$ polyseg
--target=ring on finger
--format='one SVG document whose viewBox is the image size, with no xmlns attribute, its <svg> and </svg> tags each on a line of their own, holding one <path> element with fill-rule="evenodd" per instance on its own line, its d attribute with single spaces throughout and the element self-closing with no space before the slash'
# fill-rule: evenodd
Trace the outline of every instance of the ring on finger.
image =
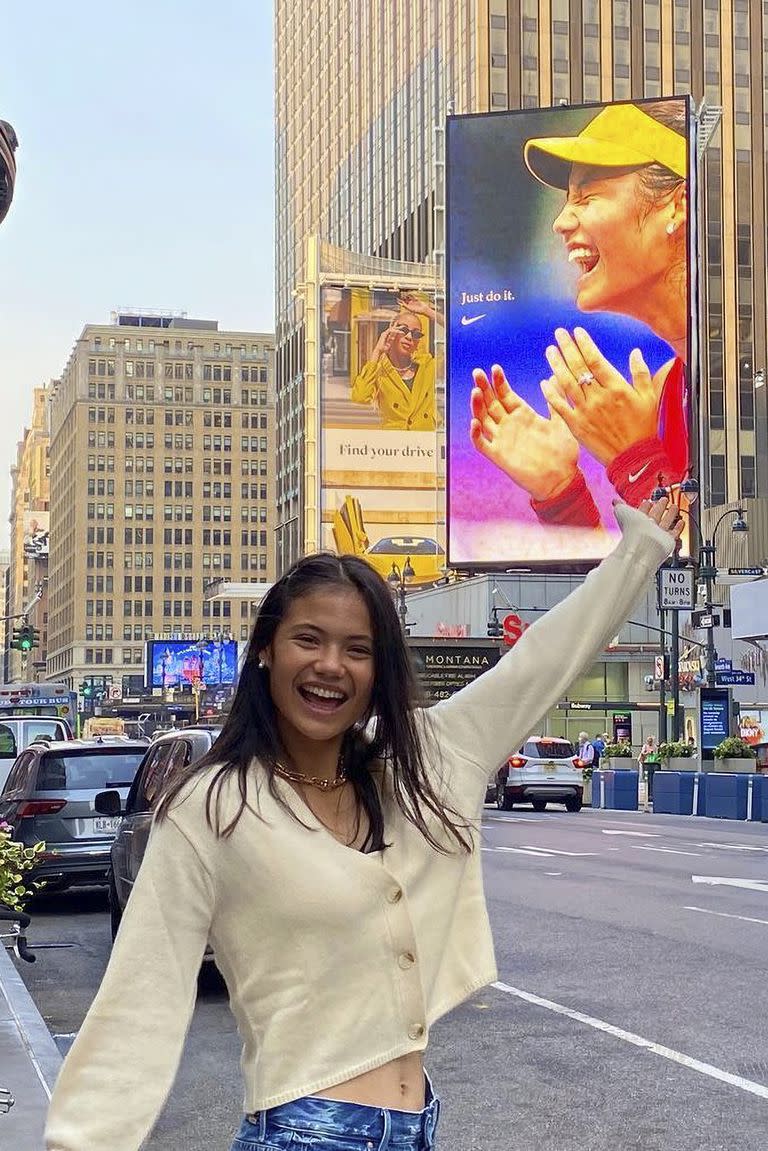
<svg viewBox="0 0 768 1151">
<path fill-rule="evenodd" d="M 578 383 L 583 386 L 587 386 L 595 382 L 595 376 L 590 372 L 588 371 L 581 374 L 578 378 Z"/>
</svg>

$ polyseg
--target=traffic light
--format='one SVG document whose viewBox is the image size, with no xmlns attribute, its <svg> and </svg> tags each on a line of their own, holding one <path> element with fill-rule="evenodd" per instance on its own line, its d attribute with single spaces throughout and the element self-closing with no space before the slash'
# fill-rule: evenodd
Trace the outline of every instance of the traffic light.
<svg viewBox="0 0 768 1151">
<path fill-rule="evenodd" d="M 20 628 L 19 641 L 19 649 L 24 653 L 28 653 L 35 645 L 35 630 L 29 624 L 25 624 Z"/>
<path fill-rule="evenodd" d="M 80 694 L 86 699 L 92 698 L 93 693 L 93 683 L 89 681 L 83 681 L 80 685 Z"/>
<path fill-rule="evenodd" d="M 487 634 L 489 638 L 499 639 L 503 638 L 504 633 L 502 624 L 499 621 L 497 613 L 499 609 L 495 607 L 492 610 L 492 617 L 489 618 L 487 626 Z"/>
<path fill-rule="evenodd" d="M 35 647 L 39 645 L 39 631 L 27 623 L 13 629 L 12 638 L 10 647 L 26 654 Z"/>
</svg>

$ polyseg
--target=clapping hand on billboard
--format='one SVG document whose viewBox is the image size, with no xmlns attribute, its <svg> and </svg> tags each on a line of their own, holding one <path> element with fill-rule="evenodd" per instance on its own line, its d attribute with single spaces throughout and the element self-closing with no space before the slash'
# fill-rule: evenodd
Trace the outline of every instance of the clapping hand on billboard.
<svg viewBox="0 0 768 1151">
<path fill-rule="evenodd" d="M 473 376 L 475 386 L 472 391 L 470 437 L 474 447 L 529 493 L 533 501 L 548 501 L 559 497 L 577 479 L 579 447 L 566 422 L 554 411 L 548 417 L 541 415 L 511 388 L 501 367 L 493 365 L 490 380 L 482 369 L 475 369 Z"/>
</svg>

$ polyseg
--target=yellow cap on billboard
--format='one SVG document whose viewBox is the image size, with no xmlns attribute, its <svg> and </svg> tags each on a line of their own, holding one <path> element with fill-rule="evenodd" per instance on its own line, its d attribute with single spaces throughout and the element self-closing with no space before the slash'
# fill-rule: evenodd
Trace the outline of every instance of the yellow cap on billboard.
<svg viewBox="0 0 768 1151">
<path fill-rule="evenodd" d="M 640 167 L 658 163 L 684 179 L 687 173 L 687 141 L 685 137 L 652 117 L 633 104 L 618 104 L 604 107 L 577 136 L 532 139 L 525 143 L 524 161 L 535 178 L 545 185 L 568 190 L 571 165 L 576 163 L 597 167 L 615 168 Z"/>
</svg>

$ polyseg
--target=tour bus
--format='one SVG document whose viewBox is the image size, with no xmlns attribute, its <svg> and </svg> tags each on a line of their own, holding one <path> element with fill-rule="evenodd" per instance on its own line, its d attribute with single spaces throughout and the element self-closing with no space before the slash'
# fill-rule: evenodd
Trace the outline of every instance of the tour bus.
<svg viewBox="0 0 768 1151">
<path fill-rule="evenodd" d="M 53 740 L 72 739 L 77 713 L 77 696 L 66 684 L 52 683 L 16 683 L 0 685 L 0 792 L 17 756 L 36 739 L 45 738 Z"/>
</svg>

